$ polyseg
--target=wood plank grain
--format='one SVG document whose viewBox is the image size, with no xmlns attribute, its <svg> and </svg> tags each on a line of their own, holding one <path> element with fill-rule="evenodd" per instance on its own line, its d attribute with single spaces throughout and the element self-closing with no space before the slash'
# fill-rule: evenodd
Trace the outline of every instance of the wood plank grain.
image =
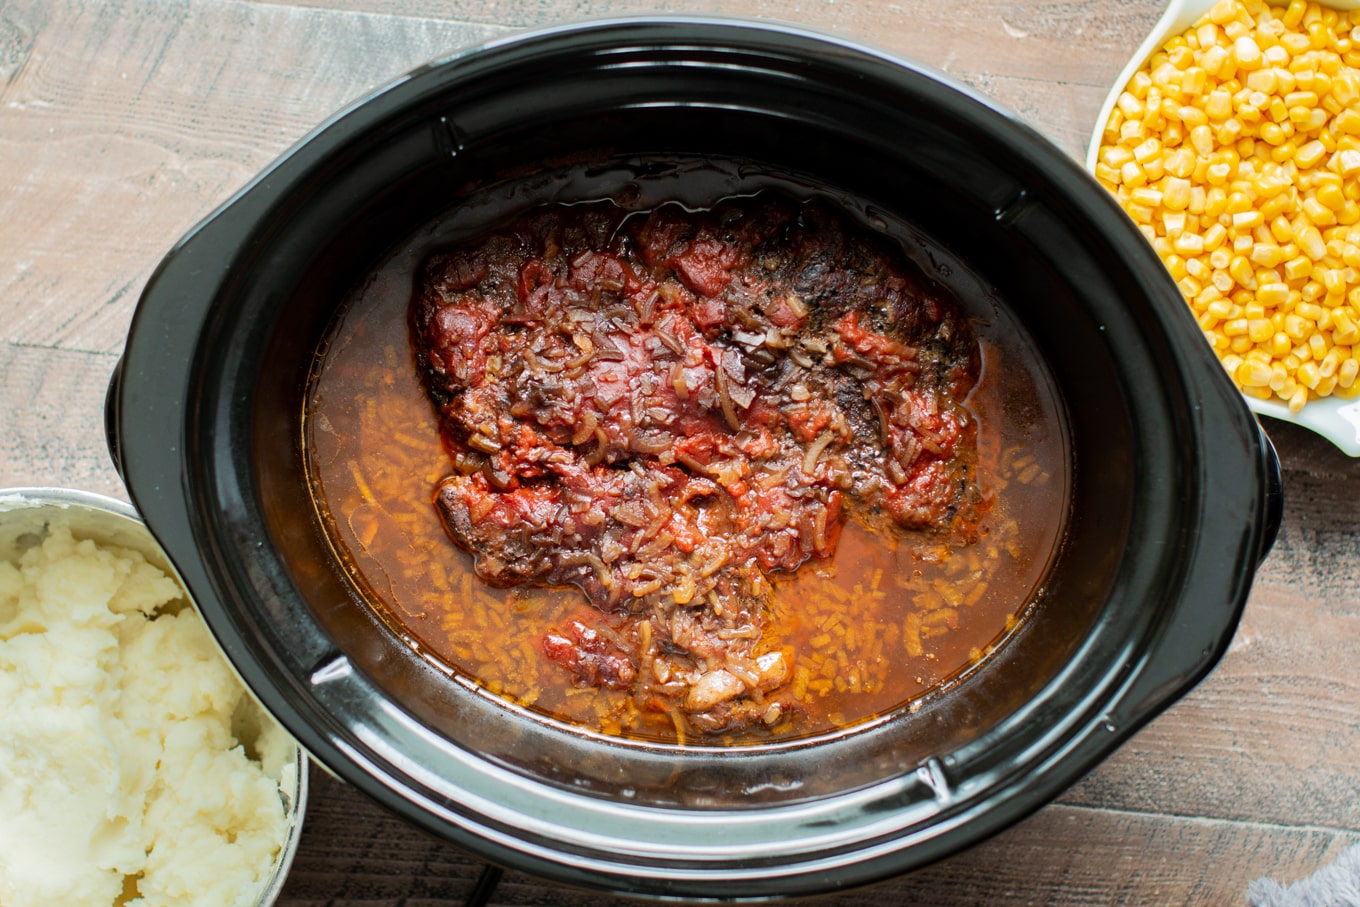
<svg viewBox="0 0 1360 907">
<path fill-rule="evenodd" d="M 450 3 L 445 0 L 400 0 L 394 4 L 372 0 L 302 0 L 300 5 L 395 13 L 433 19 L 452 17 L 469 21 L 533 27 L 606 16 L 667 13 L 757 17 L 789 22 L 866 42 L 926 64 L 1010 107 L 1075 157 L 1082 157 L 1099 108 L 1120 68 L 1151 27 L 1164 4 L 1157 0 L 1143 0 L 1099 8 L 1077 1 L 1031 4 L 978 0 L 943 5 L 922 0 L 854 2 L 785 0 L 694 0 L 678 4 L 669 0 L 587 0 L 551 5 L 533 0 L 500 0 L 477 4 Z M 250 0 L 254 3 L 299 5 L 289 0 Z"/>
<path fill-rule="evenodd" d="M 6 5 L 0 35 L 0 74 L 11 72 L 0 93 L 0 220 L 24 227 L 0 254 L 0 332 L 13 343 L 110 352 L 120 348 L 138 293 L 154 267 L 178 237 L 324 118 L 431 57 L 499 31 L 485 25 L 206 0 L 163 4 L 127 1 L 105 4 L 19 0 Z"/>
<path fill-rule="evenodd" d="M 126 499 L 125 491 L 108 455 L 103 436 L 103 405 L 105 392 L 116 356 L 26 347 L 0 342 L 0 438 L 0 487 L 32 486 L 37 485 L 77 488 Z"/>
<path fill-rule="evenodd" d="M 253 3 L 378 12 L 403 16 L 528 27 L 599 17 L 641 14 L 673 14 L 743 16 L 791 22 L 868 41 L 950 71 L 963 70 L 1063 82 L 1107 83 L 1150 29 L 1165 4 L 1162 0 L 1134 0 L 1118 3 L 1096 4 L 1070 0 L 1050 0 L 1038 3 L 1016 3 L 1003 0 L 961 0 L 946 4 L 924 0 L 687 0 L 572 0 L 549 4 L 534 0 L 485 0 L 479 3 L 458 3 L 439 0 L 249 0 Z"/>
</svg>

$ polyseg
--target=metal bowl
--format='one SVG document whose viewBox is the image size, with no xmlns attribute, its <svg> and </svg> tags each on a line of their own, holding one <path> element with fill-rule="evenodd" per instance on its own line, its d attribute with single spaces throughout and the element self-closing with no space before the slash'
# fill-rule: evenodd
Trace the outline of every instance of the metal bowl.
<svg viewBox="0 0 1360 907">
<path fill-rule="evenodd" d="M 19 487 L 0 490 L 0 560 L 17 560 L 24 550 L 42 541 L 55 519 L 67 525 L 75 537 L 139 552 L 152 564 L 183 585 L 169 560 L 131 506 L 119 500 L 84 491 L 53 487 Z M 280 787 L 288 825 L 287 836 L 275 860 L 269 880 L 256 903 L 256 907 L 269 907 L 277 901 L 296 853 L 305 812 L 308 789 L 308 759 L 301 747 L 293 743 L 291 756 L 283 766 Z"/>
</svg>

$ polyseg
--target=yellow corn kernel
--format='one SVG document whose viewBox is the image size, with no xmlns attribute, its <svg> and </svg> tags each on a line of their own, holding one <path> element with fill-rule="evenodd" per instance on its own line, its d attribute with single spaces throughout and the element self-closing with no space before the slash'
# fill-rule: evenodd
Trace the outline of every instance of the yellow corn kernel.
<svg viewBox="0 0 1360 907">
<path fill-rule="evenodd" d="M 1141 165 L 1145 165 L 1148 161 L 1152 159 L 1160 152 L 1161 148 L 1160 144 L 1156 138 L 1149 138 L 1133 149 L 1133 158 Z"/>
<path fill-rule="evenodd" d="M 1270 320 L 1265 318 L 1252 319 L 1248 323 L 1248 335 L 1252 342 L 1256 344 L 1263 344 L 1270 340 L 1274 333 L 1273 326 Z"/>
<path fill-rule="evenodd" d="M 1335 99 L 1342 105 L 1348 105 L 1360 98 L 1360 75 L 1353 71 L 1341 72 L 1332 79 L 1330 96 Z"/>
<path fill-rule="evenodd" d="M 1294 239 L 1294 233 L 1293 228 L 1288 219 L 1281 215 L 1277 215 L 1272 220 L 1270 224 L 1270 231 L 1274 239 L 1279 243 L 1287 243 Z"/>
<path fill-rule="evenodd" d="M 1312 273 L 1313 267 L 1313 261 L 1304 254 L 1287 261 L 1284 265 L 1284 275 L 1289 281 L 1307 279 Z"/>
<path fill-rule="evenodd" d="M 1283 364 L 1277 361 L 1273 361 L 1270 365 L 1272 372 L 1272 376 L 1269 385 L 1272 391 L 1279 392 L 1286 386 L 1286 382 L 1290 380 Z"/>
<path fill-rule="evenodd" d="M 1212 253 L 1220 249 L 1228 234 L 1226 228 L 1216 222 L 1207 228 L 1203 235 L 1203 243 L 1204 251 Z M 1221 266 L 1214 263 L 1211 258 L 1210 265 L 1216 268 L 1226 267 L 1227 261 Z"/>
<path fill-rule="evenodd" d="M 1360 247 L 1349 241 L 1343 243 L 1340 250 L 1340 257 L 1345 265 L 1350 268 L 1360 269 Z"/>
<path fill-rule="evenodd" d="M 1360 362 L 1353 358 L 1350 358 L 1341 363 L 1337 370 L 1338 385 L 1343 388 L 1350 388 L 1355 384 L 1357 376 L 1360 376 Z"/>
<path fill-rule="evenodd" d="M 1298 315 L 1292 313 L 1285 316 L 1285 332 L 1290 340 L 1297 342 L 1305 341 L 1314 329 L 1314 324 Z"/>
<path fill-rule="evenodd" d="M 1133 189 L 1129 194 L 1129 201 L 1133 203 L 1148 206 L 1153 208 L 1161 206 L 1163 201 L 1163 194 L 1160 190 L 1150 187 L 1143 186 Z"/>
<path fill-rule="evenodd" d="M 1176 211 L 1184 210 L 1190 206 L 1191 184 L 1188 179 L 1172 176 L 1165 176 L 1161 182 L 1164 206 L 1171 210 Z"/>
<path fill-rule="evenodd" d="M 1204 111 L 1210 120 L 1221 121 L 1232 115 L 1233 110 L 1232 100 L 1229 92 L 1219 88 L 1210 92 L 1204 102 Z"/>
<path fill-rule="evenodd" d="M 1257 242 L 1253 247 L 1250 258 L 1253 263 L 1269 268 L 1273 268 L 1284 260 L 1284 253 L 1280 246 L 1273 244 L 1268 244 Z"/>
<path fill-rule="evenodd" d="M 1207 307 L 1213 303 L 1221 299 L 1221 292 L 1215 287 L 1211 285 L 1203 288 L 1191 302 L 1192 307 L 1197 311 L 1204 310 L 1207 312 Z"/>
<path fill-rule="evenodd" d="M 1230 164 L 1221 162 L 1208 165 L 1205 177 L 1206 181 L 1213 187 L 1217 188 L 1223 186 L 1228 180 L 1232 172 L 1232 168 Z M 1206 198 L 1206 212 L 1208 209 L 1208 203 Z"/>
<path fill-rule="evenodd" d="M 1189 231 L 1178 234 L 1173 241 L 1173 247 L 1178 254 L 1185 255 L 1198 255 L 1203 253 L 1203 236 Z"/>
<path fill-rule="evenodd" d="M 1272 377 L 1272 369 L 1267 365 L 1249 360 L 1244 360 L 1237 368 L 1233 375 L 1234 379 L 1239 386 L 1244 388 L 1251 387 L 1268 387 Z"/>
<path fill-rule="evenodd" d="M 1182 95 L 1186 97 L 1197 97 L 1203 94 L 1208 84 L 1207 74 L 1203 68 L 1194 64 L 1193 54 L 1181 76 L 1180 87 Z"/>
<path fill-rule="evenodd" d="M 1303 110 L 1299 108 L 1291 108 L 1290 113 L 1291 121 L 1299 132 L 1306 133 L 1316 132 L 1326 126 L 1330 118 L 1330 114 L 1326 109 L 1314 108 Z"/>
<path fill-rule="evenodd" d="M 1323 270 L 1321 277 L 1328 296 L 1341 297 L 1345 295 L 1347 288 L 1347 281 L 1343 269 L 1332 268 Z M 1325 312 L 1320 310 L 1316 320 L 1321 323 Z"/>
<path fill-rule="evenodd" d="M 1202 110 L 1193 106 L 1186 105 L 1176 108 L 1175 112 L 1176 116 L 1184 126 L 1192 128 L 1196 126 L 1205 125 L 1208 123 L 1208 115 Z"/>
<path fill-rule="evenodd" d="M 1315 196 L 1318 202 L 1334 212 L 1341 211 L 1347 200 L 1340 186 L 1336 183 L 1328 182 L 1318 187 Z"/>
<path fill-rule="evenodd" d="M 1253 70 L 1259 68 L 1262 59 L 1261 50 L 1254 38 L 1249 35 L 1243 35 L 1234 42 L 1232 53 L 1239 69 L 1246 70 Z"/>
<path fill-rule="evenodd" d="M 1360 134 L 1360 112 L 1353 108 L 1347 108 L 1333 118 L 1332 123 L 1333 132 L 1350 135 Z"/>
<path fill-rule="evenodd" d="M 1308 398 L 1308 392 L 1307 388 L 1300 386 L 1295 391 L 1289 398 L 1287 402 L 1289 408 L 1292 413 L 1297 414 L 1301 411 Z"/>
<path fill-rule="evenodd" d="M 1318 364 L 1312 361 L 1308 361 L 1301 364 L 1296 371 L 1296 379 L 1304 387 L 1310 390 L 1315 389 L 1319 384 L 1321 377 Z"/>
<path fill-rule="evenodd" d="M 1325 243 L 1317 227 L 1310 224 L 1296 231 L 1296 240 L 1302 252 L 1314 261 L 1318 261 L 1324 258 L 1326 254 Z"/>
<path fill-rule="evenodd" d="M 1328 43 L 1327 29 L 1322 22 L 1320 20 L 1307 23 L 1305 30 L 1309 39 L 1310 46 L 1315 49 L 1321 49 L 1326 47 Z"/>
<path fill-rule="evenodd" d="M 1277 89 L 1279 81 L 1275 68 L 1262 69 L 1249 73 L 1246 79 L 1246 86 L 1251 90 L 1268 94 L 1273 94 Z"/>
<path fill-rule="evenodd" d="M 1206 158 L 1213 154 L 1215 147 L 1215 131 L 1207 125 L 1201 125 L 1191 128 L 1189 135 L 1191 147 L 1200 156 Z"/>
<path fill-rule="evenodd" d="M 1256 299 L 1263 306 L 1267 308 L 1276 308 L 1285 305 L 1289 296 L 1289 288 L 1285 283 L 1266 283 L 1259 286 L 1256 291 Z"/>
<path fill-rule="evenodd" d="M 1345 309 L 1337 308 L 1332 310 L 1331 316 L 1333 341 L 1339 345 L 1351 346 L 1360 342 L 1360 328 Z"/>
<path fill-rule="evenodd" d="M 1293 141 L 1287 141 L 1271 150 L 1270 155 L 1270 160 L 1280 163 L 1290 160 L 1296 152 L 1297 148 Z"/>
<path fill-rule="evenodd" d="M 1360 150 L 1344 148 L 1337 150 L 1332 161 L 1328 165 L 1344 177 L 1350 177 L 1360 172 Z"/>
<path fill-rule="evenodd" d="M 1287 334 L 1278 330 L 1270 340 L 1268 349 L 1272 356 L 1278 358 L 1282 358 L 1287 355 L 1291 347 L 1290 339 Z"/>
<path fill-rule="evenodd" d="M 1306 319 L 1316 325 L 1323 310 L 1316 304 L 1304 302 L 1295 307 L 1295 314 L 1302 318 Z"/>
<path fill-rule="evenodd" d="M 1282 193 L 1261 204 L 1258 209 L 1264 218 L 1273 219 L 1291 209 L 1294 204 L 1291 195 Z"/>
<path fill-rule="evenodd" d="M 1192 213 L 1198 216 L 1204 213 L 1207 197 L 1206 187 L 1202 185 L 1192 185 L 1190 196 L 1190 202 L 1187 210 Z"/>
<path fill-rule="evenodd" d="M 1238 255 L 1233 258 L 1228 268 L 1229 273 L 1240 286 L 1249 289 L 1255 289 L 1255 274 L 1250 262 L 1246 257 Z"/>
<path fill-rule="evenodd" d="M 1328 154 L 1325 147 L 1320 141 L 1314 140 L 1302 145 L 1294 156 L 1294 162 L 1300 169 L 1309 169 L 1317 165 Z"/>
<path fill-rule="evenodd" d="M 1184 179 L 1188 178 L 1193 174 L 1195 162 L 1195 153 L 1188 148 L 1180 147 L 1171 152 L 1166 159 L 1165 168 L 1170 175 Z"/>
<path fill-rule="evenodd" d="M 1336 222 L 1335 213 L 1315 197 L 1304 198 L 1301 207 L 1304 213 L 1315 226 L 1330 226 Z"/>
<path fill-rule="evenodd" d="M 1147 176 L 1137 162 L 1133 161 L 1129 161 L 1120 168 L 1120 181 L 1126 186 L 1132 188 L 1145 185 L 1147 181 Z"/>
</svg>

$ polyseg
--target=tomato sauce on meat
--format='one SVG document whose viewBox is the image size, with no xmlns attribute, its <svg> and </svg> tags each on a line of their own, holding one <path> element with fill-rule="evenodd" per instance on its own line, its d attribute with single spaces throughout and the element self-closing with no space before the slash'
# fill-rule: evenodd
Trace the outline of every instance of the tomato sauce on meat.
<svg viewBox="0 0 1360 907">
<path fill-rule="evenodd" d="M 418 242 L 401 250 L 359 291 L 324 347 L 305 412 L 309 468 L 326 531 L 365 601 L 416 650 L 474 686 L 544 715 L 597 731 L 660 741 L 741 743 L 806 736 L 855 724 L 939 689 L 976 664 L 1017 625 L 1061 535 L 1066 495 L 1061 411 L 1041 367 L 995 325 L 983 336 L 952 292 L 924 273 L 897 243 L 862 226 L 832 205 L 765 191 L 692 212 L 673 203 L 638 211 L 608 202 L 538 207 L 489 231 L 432 250 Z"/>
<path fill-rule="evenodd" d="M 728 201 L 700 215 L 669 205 L 636 218 L 610 204 L 545 207 L 487 237 L 435 255 L 425 265 L 410 312 L 416 359 L 455 469 L 438 487 L 435 502 L 452 537 L 473 556 L 478 576 L 497 585 L 576 586 L 599 611 L 627 617 L 607 632 L 601 619 L 579 620 L 544 637 L 542 649 L 582 686 L 635 688 L 646 709 L 675 710 L 697 731 L 716 732 L 758 721 L 775 722 L 792 704 L 782 697 L 796 653 L 768 646 L 769 571 L 793 571 L 810 558 L 829 558 L 844 520 L 852 517 L 897 530 L 938 530 L 963 541 L 974 536 L 988 500 L 976 480 L 975 426 L 962 401 L 975 383 L 979 361 L 976 342 L 956 303 L 921 282 L 903 258 L 825 208 L 766 197 Z"/>
</svg>

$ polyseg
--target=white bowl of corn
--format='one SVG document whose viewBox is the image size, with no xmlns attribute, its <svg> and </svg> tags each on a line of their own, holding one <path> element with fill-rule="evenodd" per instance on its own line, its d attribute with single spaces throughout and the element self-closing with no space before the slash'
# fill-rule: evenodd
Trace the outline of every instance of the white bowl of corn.
<svg viewBox="0 0 1360 907">
<path fill-rule="evenodd" d="M 1360 8 L 1360 0 L 1331 0 L 1324 6 L 1310 0 L 1174 0 L 1121 74 L 1100 113 L 1088 152 L 1087 168 L 1111 192 L 1157 250 L 1223 364 L 1255 413 L 1300 424 L 1326 437 L 1350 456 L 1360 456 Z"/>
</svg>

